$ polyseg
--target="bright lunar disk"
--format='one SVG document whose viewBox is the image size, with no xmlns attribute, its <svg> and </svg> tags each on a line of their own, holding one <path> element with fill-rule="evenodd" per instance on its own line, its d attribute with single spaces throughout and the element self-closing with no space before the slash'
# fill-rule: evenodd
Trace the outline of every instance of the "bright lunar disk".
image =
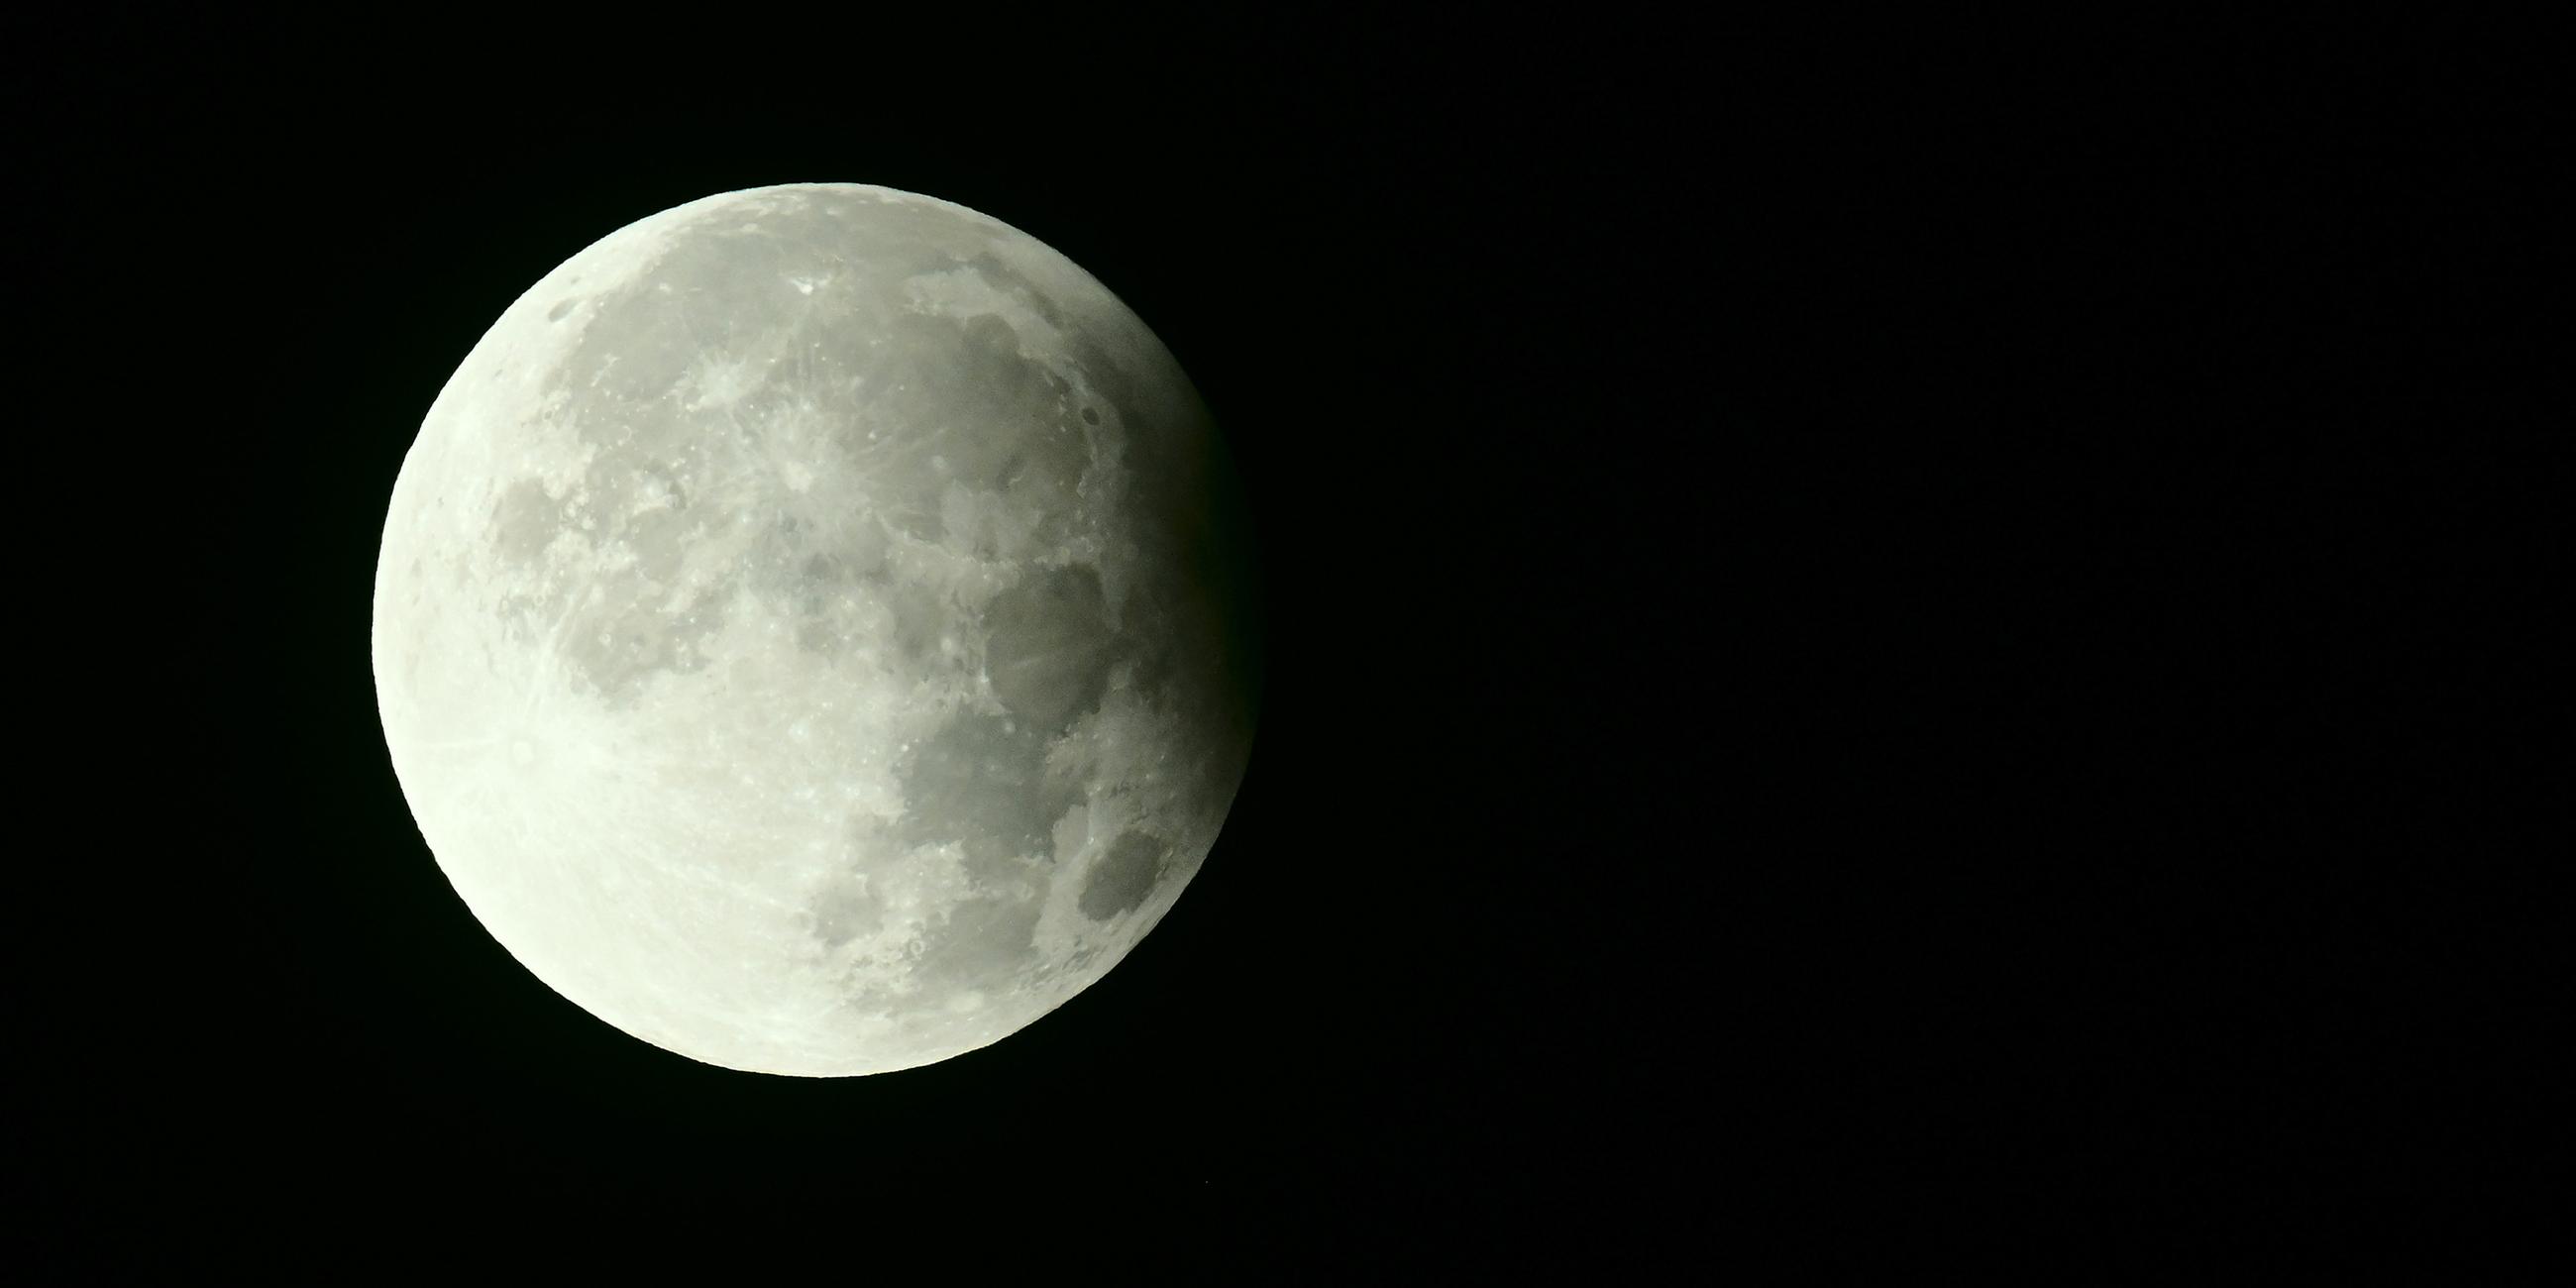
<svg viewBox="0 0 2576 1288">
<path fill-rule="evenodd" d="M 643 1041 L 719 1066 L 812 1077 L 863 1074 L 930 1064 L 1010 1035 L 1101 977 L 1169 911 L 1213 844 L 1248 761 L 1254 706 L 1238 504 L 1221 442 L 1200 399 L 1164 345 L 1100 283 L 1035 239 L 960 206 L 873 186 L 791 185 L 710 196 L 626 226 L 561 264 L 505 311 L 439 393 L 395 483 L 375 580 L 372 648 L 380 715 L 400 784 L 432 853 L 473 914 L 539 980 Z"/>
</svg>

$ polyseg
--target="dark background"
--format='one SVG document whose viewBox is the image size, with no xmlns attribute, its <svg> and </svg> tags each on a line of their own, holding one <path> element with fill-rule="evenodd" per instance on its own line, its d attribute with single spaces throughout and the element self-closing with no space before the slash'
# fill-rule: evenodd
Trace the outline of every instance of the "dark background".
<svg viewBox="0 0 2576 1288">
<path fill-rule="evenodd" d="M 31 365 L 62 400 L 41 435 L 136 489 L 33 482 L 115 537 L 42 543 L 103 623 L 74 665 L 118 679 L 115 721 L 75 720 L 80 815 L 25 906 L 39 1086 L 20 1115 L 15 1183 L 69 1257 L 221 1258 L 444 1230 L 760 1227 L 825 1263 L 856 1239 L 1077 1217 L 1086 1247 L 1202 1267 L 1206 1239 L 1253 1258 L 1566 1252 L 1618 1277 L 1653 1263 L 1828 1266 L 1887 1247 L 2019 1252 L 2062 1241 L 2127 1270 L 2249 1263 L 2247 1249 L 2341 1243 L 2524 1162 L 2513 1116 L 2538 1102 L 2516 961 L 2543 925 L 2524 785 L 2567 766 L 2533 624 L 2566 541 L 2543 419 L 2517 401 L 2535 362 L 2534 77 L 2485 58 L 2487 36 L 2358 19 L 2266 29 L 1552 25 L 1258 20 L 1119 31 L 987 20 L 919 34 L 826 26 L 633 46 L 271 27 L 23 32 L 21 226 L 55 318 Z M 401 455 L 451 368 L 519 290 L 583 245 L 639 217 L 718 190 L 817 179 L 878 183 L 953 200 L 1022 227 L 1093 272 L 1157 328 L 1212 404 L 1247 479 L 1264 562 L 1270 676 L 1255 761 L 1221 842 L 1173 915 L 1102 983 L 1004 1043 L 929 1068 L 844 1082 L 743 1076 L 655 1050 L 596 1022 L 521 971 L 454 898 L 411 824 L 376 730 L 366 640 L 375 541 Z M 2531 1206 L 2485 1214 L 2486 1235 L 2519 1233 Z"/>
</svg>

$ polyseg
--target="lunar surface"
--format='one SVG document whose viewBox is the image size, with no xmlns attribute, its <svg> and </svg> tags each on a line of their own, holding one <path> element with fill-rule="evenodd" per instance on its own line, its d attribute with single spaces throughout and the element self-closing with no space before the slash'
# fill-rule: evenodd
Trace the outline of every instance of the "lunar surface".
<svg viewBox="0 0 2576 1288">
<path fill-rule="evenodd" d="M 1209 414 L 1169 351 L 1111 292 L 1055 251 L 998 221 L 937 199 L 857 185 L 792 185 L 712 196 L 639 221 L 587 247 L 503 313 L 438 395 L 395 483 L 376 575 L 371 643 L 382 726 L 404 794 L 434 856 L 471 912 L 534 976 L 601 1019 L 653 1045 L 729 1068 L 805 1076 L 863 1075 L 932 1063 L 1004 1038 L 1102 977 L 1167 913 L 1209 852 L 1247 765 L 1256 706 L 1239 493 Z"/>
</svg>

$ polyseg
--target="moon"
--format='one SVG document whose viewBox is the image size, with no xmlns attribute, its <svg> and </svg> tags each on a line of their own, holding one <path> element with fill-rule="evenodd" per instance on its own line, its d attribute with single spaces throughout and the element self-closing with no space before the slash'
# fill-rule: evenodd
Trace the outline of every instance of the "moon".
<svg viewBox="0 0 2576 1288">
<path fill-rule="evenodd" d="M 373 587 L 372 658 L 382 730 L 404 797 L 435 859 L 473 916 L 536 978 L 603 1021 L 655 1047 L 732 1069 L 824 1078 L 915 1068 L 990 1044 L 1028 1025 L 1107 973 L 1170 911 L 1214 844 L 1248 764 L 1257 703 L 1249 548 L 1237 479 L 1209 411 L 1167 347 L 1101 283 L 1033 237 L 960 205 L 875 186 L 798 183 L 708 196 L 620 228 L 552 270 L 501 314 L 437 395 L 394 483 Z"/>
</svg>

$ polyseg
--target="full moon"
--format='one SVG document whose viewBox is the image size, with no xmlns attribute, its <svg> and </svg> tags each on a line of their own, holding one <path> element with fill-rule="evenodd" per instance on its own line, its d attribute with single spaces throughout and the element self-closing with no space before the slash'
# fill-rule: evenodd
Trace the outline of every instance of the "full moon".
<svg viewBox="0 0 2576 1288">
<path fill-rule="evenodd" d="M 799 1076 L 850 1076 L 921 1066 L 990 1044 L 1028 1025 L 1110 971 L 1171 909 L 1214 843 L 1248 763 L 1256 704 L 1248 552 L 1235 477 L 1208 410 L 1170 352 L 1105 286 L 1030 235 L 955 204 L 869 185 L 797 184 L 716 195 L 644 218 L 581 250 L 516 299 L 438 393 L 394 483 L 375 576 L 371 651 L 383 733 L 406 801 L 435 859 L 473 916 L 535 977 L 592 1014 L 644 1042 L 717 1066 Z"/>
</svg>

